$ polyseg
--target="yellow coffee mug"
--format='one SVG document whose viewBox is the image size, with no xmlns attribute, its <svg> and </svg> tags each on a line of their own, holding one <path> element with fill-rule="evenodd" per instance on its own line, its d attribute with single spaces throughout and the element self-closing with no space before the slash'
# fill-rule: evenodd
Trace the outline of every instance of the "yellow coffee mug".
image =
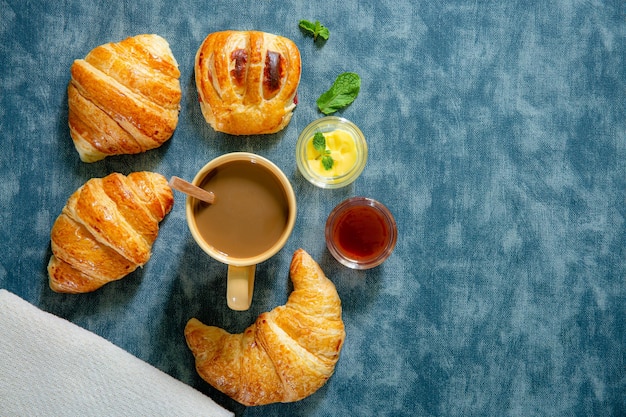
<svg viewBox="0 0 626 417">
<path fill-rule="evenodd" d="M 222 155 L 212 160 L 200 169 L 191 183 L 215 194 L 215 201 L 211 206 L 192 197 L 187 197 L 186 206 L 186 215 L 188 226 L 195 241 L 205 253 L 228 266 L 227 285 L 227 305 L 234 310 L 247 310 L 251 305 L 254 286 L 256 265 L 270 258 L 283 248 L 291 234 L 295 223 L 297 208 L 295 195 L 290 182 L 282 170 L 269 160 L 256 154 L 245 152 L 235 152 Z"/>
</svg>

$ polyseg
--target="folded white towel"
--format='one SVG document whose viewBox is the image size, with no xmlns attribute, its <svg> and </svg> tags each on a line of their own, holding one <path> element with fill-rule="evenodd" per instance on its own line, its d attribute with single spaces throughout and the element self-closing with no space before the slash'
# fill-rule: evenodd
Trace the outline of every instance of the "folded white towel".
<svg viewBox="0 0 626 417">
<path fill-rule="evenodd" d="M 0 415 L 5 416 L 183 416 L 207 416 L 224 417 L 233 415 L 199 392 L 98 336 L 63 319 L 41 310 L 8 291 L 0 289 Z"/>
</svg>

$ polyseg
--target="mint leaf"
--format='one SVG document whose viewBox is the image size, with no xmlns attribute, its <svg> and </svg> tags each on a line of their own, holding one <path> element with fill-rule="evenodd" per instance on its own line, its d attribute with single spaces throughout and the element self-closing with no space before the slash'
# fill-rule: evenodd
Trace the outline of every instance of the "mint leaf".
<svg viewBox="0 0 626 417">
<path fill-rule="evenodd" d="M 330 34 L 329 29 L 322 25 L 321 24 L 320 22 L 316 20 L 315 24 L 314 41 L 316 41 L 318 36 L 324 40 L 328 40 Z"/>
<path fill-rule="evenodd" d="M 327 115 L 335 112 L 340 109 L 345 107 L 352 103 L 358 95 L 360 90 L 361 80 L 358 74 L 350 72 L 346 72 L 339 75 L 329 90 L 322 94 L 317 101 L 317 105 L 321 112 Z"/>
<path fill-rule="evenodd" d="M 332 167 L 334 163 L 334 161 L 332 157 L 327 155 L 322 157 L 322 164 L 325 170 L 330 170 Z"/>
<path fill-rule="evenodd" d="M 330 170 L 334 163 L 334 159 L 330 156 L 331 152 L 330 150 L 326 149 L 326 143 L 324 135 L 320 132 L 316 132 L 312 140 L 313 145 L 315 150 L 319 152 L 320 156 L 315 159 L 319 159 L 321 156 L 321 162 L 325 170 Z"/>
<path fill-rule="evenodd" d="M 315 22 L 311 22 L 306 20 L 299 20 L 299 27 L 303 29 L 308 33 L 312 35 L 315 41 L 317 40 L 318 36 L 324 40 L 328 40 L 330 33 L 328 29 L 324 26 L 317 20 Z"/>
<path fill-rule="evenodd" d="M 326 146 L 324 134 L 320 132 L 316 132 L 313 138 L 313 145 L 316 151 L 317 150 L 320 154 L 324 154 L 326 151 Z"/>
<path fill-rule="evenodd" d="M 305 20 L 300 20 L 299 23 L 299 27 L 312 34 L 314 34 L 315 30 L 315 23 Z"/>
</svg>

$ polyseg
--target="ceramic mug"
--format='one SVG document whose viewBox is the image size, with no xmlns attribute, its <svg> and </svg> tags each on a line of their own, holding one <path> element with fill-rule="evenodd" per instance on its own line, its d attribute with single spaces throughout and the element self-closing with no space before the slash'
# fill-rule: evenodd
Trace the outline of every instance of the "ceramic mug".
<svg viewBox="0 0 626 417">
<path fill-rule="evenodd" d="M 195 241 L 205 253 L 228 266 L 227 287 L 227 303 L 232 310 L 247 310 L 251 304 L 254 286 L 256 265 L 275 255 L 286 243 L 294 227 L 297 208 L 295 195 L 290 182 L 283 172 L 272 162 L 265 158 L 255 154 L 246 152 L 235 152 L 222 155 L 212 160 L 200 169 L 191 183 L 215 194 L 215 202 L 210 205 L 191 197 L 187 197 L 186 206 L 186 215 L 188 226 Z"/>
</svg>

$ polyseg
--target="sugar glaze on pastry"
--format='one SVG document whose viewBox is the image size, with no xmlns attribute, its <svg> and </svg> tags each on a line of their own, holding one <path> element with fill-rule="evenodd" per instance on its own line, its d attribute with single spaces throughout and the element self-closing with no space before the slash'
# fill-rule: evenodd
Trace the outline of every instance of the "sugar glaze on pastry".
<svg viewBox="0 0 626 417">
<path fill-rule="evenodd" d="M 110 155 L 135 154 L 159 147 L 172 136 L 177 125 L 181 99 L 180 74 L 177 63 L 166 40 L 156 34 L 144 34 L 128 38 L 118 43 L 109 43 L 96 47 L 83 59 L 75 60 L 71 68 L 71 79 L 68 86 L 69 124 L 71 137 L 82 161 L 95 162 Z"/>
<path fill-rule="evenodd" d="M 258 31 L 223 31 L 209 34 L 205 39 L 195 55 L 195 76 L 201 110 L 207 122 L 217 131 L 235 135 L 249 135 L 274 133 L 283 129 L 289 122 L 296 104 L 295 100 L 301 74 L 301 60 L 299 51 L 294 42 L 285 37 Z"/>
<path fill-rule="evenodd" d="M 294 253 L 290 268 L 290 273 L 294 288 L 286 304 L 259 315 L 255 322 L 241 334 L 231 334 L 220 328 L 206 325 L 194 318 L 188 321 L 185 330 L 186 341 L 196 359 L 196 368 L 201 377 L 213 386 L 244 405 L 260 405 L 278 402 L 293 402 L 311 395 L 326 383 L 333 373 L 341 351 L 345 337 L 340 299 L 334 285 L 325 275 L 317 263 L 304 250 L 300 249 Z"/>
</svg>

